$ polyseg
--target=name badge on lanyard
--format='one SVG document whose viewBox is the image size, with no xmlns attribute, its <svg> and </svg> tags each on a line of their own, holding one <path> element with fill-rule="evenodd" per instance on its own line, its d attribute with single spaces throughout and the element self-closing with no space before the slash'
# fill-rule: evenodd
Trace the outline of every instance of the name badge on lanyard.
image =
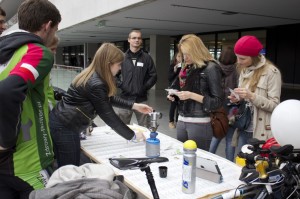
<svg viewBox="0 0 300 199">
<path fill-rule="evenodd" d="M 143 67 L 144 64 L 141 62 L 137 62 L 137 66 L 142 67 Z"/>
</svg>

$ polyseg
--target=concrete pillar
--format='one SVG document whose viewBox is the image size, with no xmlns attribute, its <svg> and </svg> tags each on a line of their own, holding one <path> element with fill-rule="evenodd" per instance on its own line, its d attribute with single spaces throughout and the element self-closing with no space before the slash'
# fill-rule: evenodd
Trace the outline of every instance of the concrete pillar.
<svg viewBox="0 0 300 199">
<path fill-rule="evenodd" d="M 64 64 L 63 59 L 63 47 L 58 47 L 56 51 L 56 53 L 54 57 L 54 61 L 55 59 L 54 63 L 56 64 L 63 65 Z"/>
<path fill-rule="evenodd" d="M 158 90 L 162 90 L 168 87 L 168 70 L 170 63 L 170 38 L 169 36 L 157 35 L 150 35 L 150 54 L 153 59 L 154 63 L 155 63 L 158 76 L 158 79 L 156 84 L 154 88 Z"/>
<path fill-rule="evenodd" d="M 85 48 L 84 48 L 86 52 L 84 52 L 85 57 L 86 55 L 85 59 L 85 63 L 87 67 L 88 66 L 87 62 L 89 57 L 90 59 L 91 57 L 91 61 L 92 60 L 95 54 L 99 47 L 99 44 L 95 43 L 85 43 Z"/>
</svg>

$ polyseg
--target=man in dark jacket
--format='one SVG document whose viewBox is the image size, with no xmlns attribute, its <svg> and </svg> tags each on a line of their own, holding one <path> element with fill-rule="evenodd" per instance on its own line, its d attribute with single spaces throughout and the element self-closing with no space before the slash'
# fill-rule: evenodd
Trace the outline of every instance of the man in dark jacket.
<svg viewBox="0 0 300 199">
<path fill-rule="evenodd" d="M 49 0 L 25 0 L 20 6 L 18 10 L 18 21 L 20 30 L 14 31 L 0 38 L 0 128 L 0 188 L 1 198 L 11 199 L 14 198 L 28 198 L 30 192 L 35 189 L 40 189 L 44 188 L 51 172 L 49 172 L 53 163 L 53 156 L 52 143 L 49 130 L 47 89 L 49 86 L 49 74 L 53 64 L 54 59 L 52 54 L 46 46 L 53 40 L 59 24 L 61 20 L 61 16 L 57 8 Z"/>
<path fill-rule="evenodd" d="M 129 34 L 128 41 L 130 45 L 130 49 L 127 50 L 125 54 L 125 59 L 122 65 L 121 69 L 121 73 L 117 79 L 118 86 L 121 90 L 120 96 L 125 99 L 130 100 L 137 103 L 147 103 L 147 97 L 149 89 L 154 86 L 157 80 L 157 75 L 155 65 L 150 55 L 141 49 L 142 41 L 142 34 L 140 30 L 132 30 Z M 134 111 L 139 125 L 143 126 L 147 126 L 147 115 L 141 113 L 133 110 L 119 109 L 118 114 L 121 119 L 125 124 L 129 124 Z"/>
</svg>

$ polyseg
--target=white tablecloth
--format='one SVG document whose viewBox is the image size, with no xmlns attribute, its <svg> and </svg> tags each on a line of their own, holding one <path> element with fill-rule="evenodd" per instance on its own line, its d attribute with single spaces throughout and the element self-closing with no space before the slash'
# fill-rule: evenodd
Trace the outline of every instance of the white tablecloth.
<svg viewBox="0 0 300 199">
<path fill-rule="evenodd" d="M 243 183 L 238 179 L 241 172 L 241 168 L 229 161 L 221 157 L 199 149 L 197 151 L 197 155 L 217 161 L 223 176 L 223 182 L 219 184 L 199 178 L 196 179 L 196 190 L 194 194 L 184 194 L 181 190 L 182 164 L 182 150 L 183 144 L 179 141 L 159 132 L 157 137 L 161 142 L 161 157 L 167 157 L 170 162 L 158 163 L 152 163 L 150 166 L 160 198 L 165 199 L 179 199 L 200 198 L 212 194 L 222 192 L 227 190 L 234 189 Z M 98 162 L 108 164 L 110 165 L 109 158 L 130 158 L 145 157 L 145 143 L 143 142 L 135 143 L 129 142 L 120 136 L 107 126 L 94 128 L 91 136 L 88 136 L 86 140 L 81 140 L 81 147 L 89 156 Z M 152 198 L 152 194 L 146 178 L 145 172 L 138 170 L 121 170 L 117 169 L 111 165 L 118 175 L 124 175 L 127 185 L 139 192 L 147 198 Z M 162 166 L 163 165 L 168 167 L 168 174 L 167 178 L 159 178 L 158 166 Z M 149 133 L 147 132 L 144 134 L 149 137 Z"/>
</svg>

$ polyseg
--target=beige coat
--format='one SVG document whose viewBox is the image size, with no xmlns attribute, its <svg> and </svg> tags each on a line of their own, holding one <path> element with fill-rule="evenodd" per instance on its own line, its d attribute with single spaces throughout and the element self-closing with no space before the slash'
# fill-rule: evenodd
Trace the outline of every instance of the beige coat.
<svg viewBox="0 0 300 199">
<path fill-rule="evenodd" d="M 269 64 L 259 80 L 257 87 L 255 91 L 255 100 L 251 101 L 253 105 L 254 109 L 253 118 L 253 137 L 262 140 L 266 140 L 273 137 L 271 130 L 270 123 L 271 115 L 276 106 L 280 103 L 281 88 L 282 84 L 281 74 L 279 70 L 275 67 L 273 65 Z"/>
</svg>

